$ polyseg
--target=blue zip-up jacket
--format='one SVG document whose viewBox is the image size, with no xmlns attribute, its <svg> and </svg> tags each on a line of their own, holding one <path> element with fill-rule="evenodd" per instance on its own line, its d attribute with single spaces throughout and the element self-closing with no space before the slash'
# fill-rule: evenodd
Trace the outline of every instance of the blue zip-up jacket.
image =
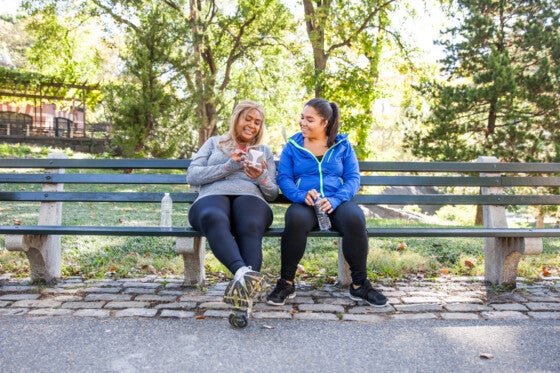
<svg viewBox="0 0 560 373">
<path fill-rule="evenodd" d="M 277 182 L 283 194 L 294 203 L 305 203 L 305 198 L 308 191 L 315 188 L 323 197 L 327 197 L 334 210 L 343 202 L 350 200 L 358 191 L 360 186 L 360 177 L 358 160 L 352 147 L 345 134 L 337 135 L 335 144 L 328 149 L 320 162 L 310 151 L 304 148 L 304 137 L 300 132 L 289 138 L 282 152 L 279 160 Z"/>
</svg>

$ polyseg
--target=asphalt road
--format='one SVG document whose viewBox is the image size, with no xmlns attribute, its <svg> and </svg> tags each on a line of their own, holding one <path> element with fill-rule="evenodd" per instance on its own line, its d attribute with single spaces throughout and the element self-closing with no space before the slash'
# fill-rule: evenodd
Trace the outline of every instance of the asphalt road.
<svg viewBox="0 0 560 373">
<path fill-rule="evenodd" d="M 224 319 L 184 320 L 176 319 L 104 318 L 0 316 L 0 372 L 15 372 L 322 372 L 560 372 L 560 320 L 460 321 L 431 320 L 393 321 L 376 323 L 254 320 L 246 329 L 232 329 Z M 489 360 L 480 354 L 488 354 Z"/>
</svg>

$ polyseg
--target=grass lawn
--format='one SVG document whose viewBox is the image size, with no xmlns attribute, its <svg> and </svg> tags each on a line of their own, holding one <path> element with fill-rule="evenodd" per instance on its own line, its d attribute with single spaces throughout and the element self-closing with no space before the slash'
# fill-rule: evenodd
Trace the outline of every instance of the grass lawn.
<svg viewBox="0 0 560 373">
<path fill-rule="evenodd" d="M 182 257 L 174 252 L 174 238 L 165 237 L 66 236 L 62 236 L 62 270 L 64 276 L 82 276 L 86 278 L 101 278 L 110 276 L 133 277 L 149 274 L 178 277 L 182 276 L 183 266 Z M 484 239 L 480 238 L 370 238 L 370 250 L 368 258 L 369 275 L 371 279 L 387 278 L 398 279 L 413 275 L 436 277 L 443 274 L 478 276 L 484 275 Z M 63 224 L 76 225 L 159 225 L 159 204 L 111 203 L 64 203 Z M 315 285 L 335 282 L 337 273 L 337 240 L 332 238 L 309 238 L 306 253 L 301 263 L 299 279 Z M 544 239 L 544 254 L 535 256 L 524 256 L 519 267 L 519 275 L 537 280 L 543 276 L 543 267 L 554 276 L 560 275 L 560 239 Z M 38 203 L 9 203 L 1 202 L 0 207 L 0 223 L 12 224 L 14 220 L 21 220 L 23 224 L 35 224 L 37 220 Z M 26 278 L 30 273 L 25 253 L 0 250 L 0 273 L 10 273 Z M 279 238 L 265 238 L 263 242 L 263 271 L 273 279 L 278 275 L 280 268 Z M 206 260 L 207 279 L 212 283 L 232 276 L 215 258 L 207 247 Z M 188 204 L 174 204 L 173 225 L 183 225 L 187 223 Z M 388 226 L 411 225 L 411 222 L 380 219 L 369 219 L 369 226 Z M 281 225 L 285 208 L 274 206 L 275 225 Z M 4 247 L 4 236 L 0 236 L 0 247 Z"/>
</svg>

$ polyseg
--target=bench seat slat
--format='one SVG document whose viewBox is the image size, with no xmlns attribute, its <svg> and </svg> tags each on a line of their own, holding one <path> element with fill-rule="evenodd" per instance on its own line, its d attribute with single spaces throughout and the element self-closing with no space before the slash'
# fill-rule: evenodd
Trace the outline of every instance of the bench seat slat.
<svg viewBox="0 0 560 373">
<path fill-rule="evenodd" d="M 189 227 L 175 227 L 141 226 L 47 226 L 1 225 L 0 234 L 29 234 L 38 235 L 45 234 L 68 235 L 95 235 L 152 236 L 187 237 L 201 236 L 201 232 Z M 368 237 L 560 237 L 560 228 L 544 228 L 540 229 L 532 228 L 409 228 L 367 228 Z M 310 232 L 309 237 L 341 237 L 337 231 L 322 231 L 317 230 Z M 284 228 L 270 228 L 264 235 L 268 237 L 280 237 Z"/>
</svg>

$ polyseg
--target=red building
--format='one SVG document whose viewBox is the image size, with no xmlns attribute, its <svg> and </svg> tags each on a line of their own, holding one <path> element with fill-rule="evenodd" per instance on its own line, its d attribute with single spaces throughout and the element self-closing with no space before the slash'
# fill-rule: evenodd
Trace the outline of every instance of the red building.
<svg viewBox="0 0 560 373">
<path fill-rule="evenodd" d="M 57 110 L 55 104 L 44 103 L 39 106 L 17 104 L 6 102 L 0 104 L 0 135 L 7 136 L 14 136 L 35 137 L 39 136 L 54 137 L 84 137 L 84 112 L 82 108 L 73 108 Z"/>
</svg>

